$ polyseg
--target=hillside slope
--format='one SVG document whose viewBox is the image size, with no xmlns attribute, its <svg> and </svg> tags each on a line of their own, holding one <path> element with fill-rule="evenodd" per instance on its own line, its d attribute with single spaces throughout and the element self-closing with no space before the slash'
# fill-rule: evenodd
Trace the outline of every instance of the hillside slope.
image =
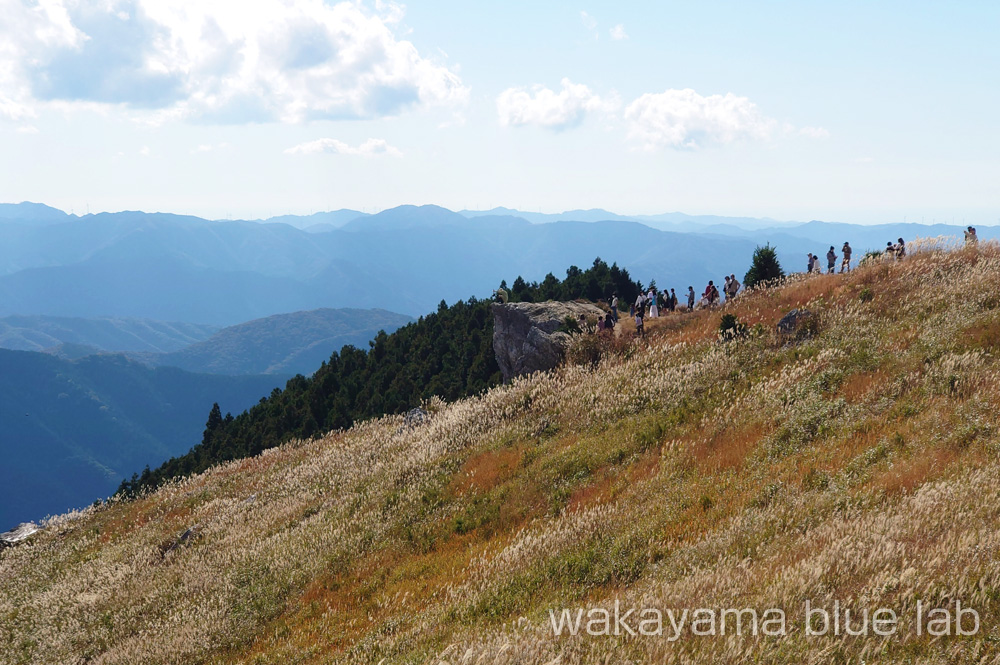
<svg viewBox="0 0 1000 665">
<path fill-rule="evenodd" d="M 414 319 L 408 316 L 379 309 L 321 309 L 275 315 L 224 328 L 207 339 L 170 353 L 144 356 L 144 360 L 158 366 L 174 366 L 194 372 L 233 375 L 262 374 L 311 374 L 336 351 L 347 345 L 365 348 L 381 329 L 390 333 Z"/>
<path fill-rule="evenodd" d="M 206 339 L 217 331 L 217 327 L 197 324 L 126 318 L 99 318 L 93 319 L 47 316 L 10 316 L 0 318 L 0 348 L 29 351 L 43 351 L 64 344 L 91 346 L 100 351 L 169 353 Z"/>
<path fill-rule="evenodd" d="M 948 253 L 927 247 L 902 261 L 869 266 L 848 276 L 816 276 L 745 296 L 725 310 L 758 330 L 747 338 L 718 342 L 719 310 L 650 321 L 647 341 L 609 346 L 598 366 L 570 366 L 451 404 L 432 402 L 430 421 L 412 428 L 393 416 L 229 463 L 140 499 L 58 519 L 27 545 L 0 551 L 0 662 L 202 663 L 615 663 L 996 662 L 1000 620 L 1000 360 L 1000 247 L 985 244 Z M 617 607 L 636 628 L 640 609 L 754 608 L 786 612 L 787 633 L 777 636 L 696 635 L 685 623 L 676 642 L 666 618 L 662 636 L 554 636 L 548 610 Z M 899 630 L 890 637 L 808 636 L 803 629 L 804 602 L 826 608 L 893 609 Z M 977 635 L 929 636 L 928 610 L 956 610 L 959 603 L 980 613 Z M 819 315 L 811 335 L 781 341 L 771 331 L 784 312 L 803 305 Z M 585 357 L 590 338 L 582 340 L 576 357 Z M 916 603 L 925 622 L 916 634 Z"/>
<path fill-rule="evenodd" d="M 224 377 L 195 374 L 172 368 L 151 369 L 118 355 L 93 356 L 70 362 L 45 353 L 0 350 L 0 510 L 0 532 L 24 520 L 37 519 L 88 504 L 113 493 L 123 478 L 185 451 L 201 440 L 208 411 L 216 401 L 225 409 L 237 411 L 249 407 L 285 381 L 277 376 Z"/>
</svg>

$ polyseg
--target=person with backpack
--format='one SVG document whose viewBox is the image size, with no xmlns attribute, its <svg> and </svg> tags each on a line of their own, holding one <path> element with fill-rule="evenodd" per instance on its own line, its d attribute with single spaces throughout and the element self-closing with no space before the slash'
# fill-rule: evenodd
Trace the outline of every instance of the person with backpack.
<svg viewBox="0 0 1000 665">
<path fill-rule="evenodd" d="M 846 240 L 842 248 L 842 254 L 843 256 L 841 264 L 840 271 L 842 273 L 846 271 L 850 273 L 850 266 L 852 251 L 852 249 Z"/>
<path fill-rule="evenodd" d="M 828 274 L 833 274 L 835 271 L 835 265 L 837 257 L 833 246 L 831 246 L 827 254 L 828 270 Z"/>
</svg>

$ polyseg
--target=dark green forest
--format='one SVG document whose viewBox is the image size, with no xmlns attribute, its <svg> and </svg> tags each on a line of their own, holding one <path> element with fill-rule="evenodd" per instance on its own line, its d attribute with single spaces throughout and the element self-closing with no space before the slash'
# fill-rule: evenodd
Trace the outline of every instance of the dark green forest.
<svg viewBox="0 0 1000 665">
<path fill-rule="evenodd" d="M 250 456 L 294 438 L 304 438 L 351 426 L 355 421 L 407 411 L 433 395 L 449 401 L 480 393 L 502 381 L 492 348 L 493 320 L 488 301 L 473 297 L 449 306 L 442 300 L 437 310 L 389 334 L 380 332 L 365 351 L 352 346 L 342 347 L 310 377 L 298 375 L 288 381 L 284 390 L 277 389 L 240 416 L 224 415 L 216 404 L 210 412 L 201 443 L 183 456 L 173 458 L 154 470 L 147 469 L 122 483 L 119 492 L 129 497 L 146 488 L 155 487 L 170 479 L 201 472 L 220 462 Z M 571 265 L 563 281 L 550 273 L 540 282 L 528 283 L 519 276 L 509 289 L 512 302 L 535 302 L 547 300 L 607 300 L 616 292 L 623 303 L 633 301 L 643 286 L 631 279 L 627 271 L 598 259 L 586 271 Z"/>
</svg>

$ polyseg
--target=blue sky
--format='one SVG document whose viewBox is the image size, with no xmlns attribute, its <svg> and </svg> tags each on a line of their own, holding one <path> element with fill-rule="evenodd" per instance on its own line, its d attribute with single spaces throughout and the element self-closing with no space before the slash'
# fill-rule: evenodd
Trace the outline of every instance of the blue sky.
<svg viewBox="0 0 1000 665">
<path fill-rule="evenodd" d="M 1000 45 L 1000 2 L 537 2 L 473 3 L 441 0 L 402 5 L 386 2 L 101 0 L 0 1 L 0 201 L 42 201 L 74 212 L 132 209 L 159 210 L 215 217 L 259 217 L 348 207 L 372 211 L 405 203 L 435 203 L 454 209 L 506 206 L 546 212 L 598 207 L 628 214 L 669 212 L 860 222 L 955 220 L 978 224 L 1000 224 Z"/>
</svg>

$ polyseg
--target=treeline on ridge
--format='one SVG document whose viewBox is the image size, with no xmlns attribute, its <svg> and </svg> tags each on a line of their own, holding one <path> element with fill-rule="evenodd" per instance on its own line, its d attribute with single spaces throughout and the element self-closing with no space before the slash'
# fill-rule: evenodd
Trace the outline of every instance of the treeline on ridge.
<svg viewBox="0 0 1000 665">
<path fill-rule="evenodd" d="M 379 332 L 366 351 L 346 345 L 310 377 L 297 375 L 239 416 L 222 415 L 217 403 L 211 410 L 201 442 L 184 455 L 172 458 L 154 470 L 147 469 L 120 484 L 119 495 L 133 496 L 142 489 L 155 488 L 170 479 L 198 473 L 218 463 L 254 455 L 294 438 L 304 438 L 351 426 L 355 421 L 407 411 L 434 395 L 449 401 L 480 393 L 502 381 L 492 346 L 493 322 L 488 301 L 472 297 L 449 306 L 442 300 L 437 310 L 389 334 Z M 587 271 L 571 265 L 564 281 L 549 273 L 540 283 L 517 278 L 510 289 L 510 300 L 537 302 L 547 300 L 606 299 L 616 292 L 623 302 L 633 301 L 643 287 L 639 282 L 631 280 L 627 270 L 609 266 L 598 257 Z"/>
</svg>

